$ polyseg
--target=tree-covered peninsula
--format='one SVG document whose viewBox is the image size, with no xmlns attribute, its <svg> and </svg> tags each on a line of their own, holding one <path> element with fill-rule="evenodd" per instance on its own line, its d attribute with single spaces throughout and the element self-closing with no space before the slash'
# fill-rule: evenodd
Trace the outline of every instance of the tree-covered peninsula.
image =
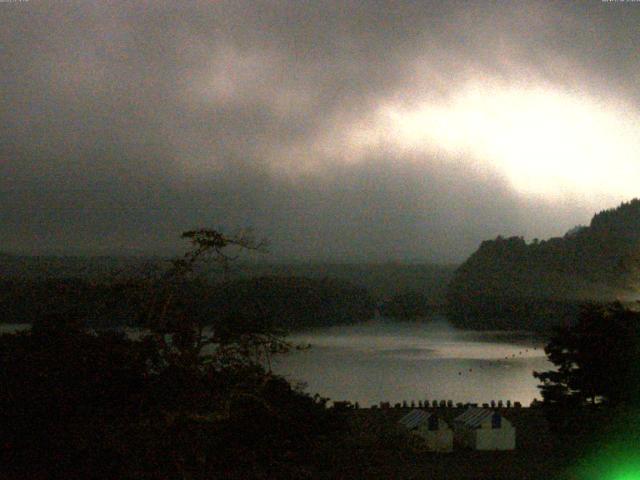
<svg viewBox="0 0 640 480">
<path fill-rule="evenodd" d="M 485 241 L 456 271 L 448 289 L 448 315 L 457 325 L 476 328 L 526 328 L 543 329 L 575 317 L 580 303 L 587 301 L 633 300 L 637 298 L 640 285 L 640 199 L 634 199 L 615 208 L 597 213 L 588 226 L 576 226 L 562 237 L 528 243 L 521 237 L 504 238 L 500 236 L 493 240 Z"/>
</svg>

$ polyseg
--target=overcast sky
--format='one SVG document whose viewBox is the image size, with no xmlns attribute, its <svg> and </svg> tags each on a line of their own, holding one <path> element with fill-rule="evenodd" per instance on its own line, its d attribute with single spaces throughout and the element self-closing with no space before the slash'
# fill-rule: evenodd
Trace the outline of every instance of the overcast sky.
<svg viewBox="0 0 640 480">
<path fill-rule="evenodd" d="M 352 261 L 422 260 L 457 263 L 473 252 L 483 239 L 514 235 L 543 238 L 561 235 L 576 224 L 587 223 L 594 213 L 640 194 L 640 2 L 543 2 L 259 1 L 41 2 L 0 2 L 0 129 L 0 250 L 28 253 L 165 253 L 182 247 L 178 236 L 185 229 L 207 226 L 233 231 L 247 226 L 271 240 L 271 257 Z"/>
</svg>

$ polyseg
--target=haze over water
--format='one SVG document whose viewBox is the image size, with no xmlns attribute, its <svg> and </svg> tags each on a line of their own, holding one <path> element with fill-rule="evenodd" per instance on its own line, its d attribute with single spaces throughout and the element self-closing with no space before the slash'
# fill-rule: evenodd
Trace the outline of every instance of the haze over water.
<svg viewBox="0 0 640 480">
<path fill-rule="evenodd" d="M 541 398 L 532 372 L 552 369 L 552 365 L 546 358 L 543 349 L 544 340 L 526 332 L 483 332 L 454 329 L 446 320 L 440 318 L 430 323 L 375 320 L 364 324 L 316 329 L 290 336 L 292 343 L 311 344 L 310 349 L 279 357 L 275 362 L 274 370 L 291 380 L 305 382 L 309 393 L 317 393 L 332 400 L 349 400 L 367 406 L 384 401 L 452 400 L 458 402 L 519 401 L 526 406 L 535 398 Z"/>
</svg>

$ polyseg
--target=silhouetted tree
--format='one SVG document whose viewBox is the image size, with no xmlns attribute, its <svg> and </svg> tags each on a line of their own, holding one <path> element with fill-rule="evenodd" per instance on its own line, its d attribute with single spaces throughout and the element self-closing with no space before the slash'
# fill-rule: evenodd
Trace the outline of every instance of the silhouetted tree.
<svg viewBox="0 0 640 480">
<path fill-rule="evenodd" d="M 151 278 L 147 283 L 142 302 L 141 323 L 153 333 L 162 349 L 167 364 L 181 368 L 207 368 L 216 362 L 224 364 L 231 362 L 248 365 L 270 358 L 270 354 L 286 351 L 287 344 L 282 340 L 283 331 L 276 331 L 266 318 L 255 316 L 248 318 L 238 311 L 197 310 L 204 304 L 202 297 L 210 296 L 217 286 L 208 284 L 198 272 L 198 265 L 209 260 L 221 265 L 225 272 L 229 270 L 229 263 L 245 250 L 263 251 L 267 245 L 265 241 L 256 241 L 246 232 L 233 236 L 227 236 L 215 230 L 200 229 L 184 232 L 181 237 L 189 240 L 193 247 L 181 257 L 172 261 L 170 267 L 157 278 Z"/>
<path fill-rule="evenodd" d="M 313 453 L 326 436 L 340 429 L 326 406 L 326 399 L 306 395 L 269 371 L 268 360 L 274 353 L 286 351 L 289 346 L 265 318 L 244 316 L 236 311 L 204 312 L 214 318 L 209 329 L 204 327 L 204 316 L 194 308 L 194 299 L 208 289 L 186 287 L 197 280 L 196 262 L 209 256 L 226 268 L 235 255 L 227 249 L 260 249 L 264 245 L 246 236 L 229 237 L 212 230 L 195 230 L 182 235 L 192 242 L 192 249 L 142 286 L 132 283 L 146 328 L 136 340 L 112 331 L 97 332 L 87 328 L 85 311 L 65 302 L 64 308 L 37 318 L 30 330 L 0 336 L 0 473 L 19 478 L 237 478 L 307 478 L 303 466 L 313 461 Z"/>
<path fill-rule="evenodd" d="M 600 406 L 637 405 L 640 401 L 640 313 L 627 309 L 617 302 L 608 305 L 591 304 L 584 306 L 575 325 L 567 327 L 558 328 L 545 349 L 548 358 L 558 368 L 545 372 L 534 372 L 534 376 L 542 381 L 540 389 L 552 423 L 560 428 L 567 427 L 591 407 Z"/>
</svg>

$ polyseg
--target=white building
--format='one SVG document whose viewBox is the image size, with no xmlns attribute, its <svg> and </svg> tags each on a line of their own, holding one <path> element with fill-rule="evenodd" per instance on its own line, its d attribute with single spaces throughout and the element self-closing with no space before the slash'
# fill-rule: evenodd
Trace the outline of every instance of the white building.
<svg viewBox="0 0 640 480">
<path fill-rule="evenodd" d="M 453 432 L 445 422 L 432 413 L 421 410 L 415 409 L 400 419 L 398 423 L 413 434 L 417 435 L 423 439 L 428 450 L 439 452 L 451 452 L 453 449 Z"/>
<path fill-rule="evenodd" d="M 499 412 L 488 409 L 480 408 L 470 408 L 454 420 L 454 428 L 456 444 L 462 447 L 470 448 L 476 450 L 511 450 L 515 449 L 516 443 L 516 434 L 515 429 L 509 421 L 502 416 Z"/>
</svg>

